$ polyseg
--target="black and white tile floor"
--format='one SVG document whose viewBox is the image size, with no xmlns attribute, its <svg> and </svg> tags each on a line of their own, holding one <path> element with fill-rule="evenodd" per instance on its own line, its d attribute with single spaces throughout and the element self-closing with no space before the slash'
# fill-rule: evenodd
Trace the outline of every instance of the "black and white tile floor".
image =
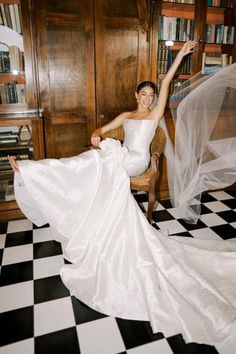
<svg viewBox="0 0 236 354">
<path fill-rule="evenodd" d="M 124 354 L 197 354 L 234 354 L 236 349 L 222 346 L 215 347 L 196 344 L 185 344 L 180 334 L 167 338 L 161 333 L 153 335 L 148 322 L 134 321 L 108 317 L 92 310 L 70 295 L 62 283 L 59 274 L 59 269 L 64 263 L 60 244 L 53 240 L 53 234 L 48 226 L 38 228 L 31 224 L 27 219 L 5 223 L 0 223 L 0 258 L 1 266 L 0 289 L 0 321 L 1 325 L 0 336 L 0 354 Z M 202 196 L 202 213 L 201 218 L 196 225 L 185 224 L 178 216 L 168 200 L 163 200 L 153 215 L 154 226 L 159 229 L 168 229 L 171 234 L 177 234 L 188 237 L 219 239 L 227 239 L 236 237 L 236 190 L 211 192 Z M 140 194 L 135 196 L 142 208 L 146 208 L 146 195 Z"/>
</svg>

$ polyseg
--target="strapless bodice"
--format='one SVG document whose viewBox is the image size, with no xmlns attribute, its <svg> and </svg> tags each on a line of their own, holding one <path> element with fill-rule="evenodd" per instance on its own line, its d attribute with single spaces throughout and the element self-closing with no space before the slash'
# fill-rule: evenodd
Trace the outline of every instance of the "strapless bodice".
<svg viewBox="0 0 236 354">
<path fill-rule="evenodd" d="M 144 154 L 149 154 L 149 150 L 150 144 L 155 134 L 155 132 L 157 125 L 157 121 L 155 120 L 141 119 L 143 120 L 125 119 L 124 123 L 123 124 L 125 135 L 124 143 L 123 145 L 125 146 L 130 150 L 141 152 L 146 153 Z"/>
</svg>

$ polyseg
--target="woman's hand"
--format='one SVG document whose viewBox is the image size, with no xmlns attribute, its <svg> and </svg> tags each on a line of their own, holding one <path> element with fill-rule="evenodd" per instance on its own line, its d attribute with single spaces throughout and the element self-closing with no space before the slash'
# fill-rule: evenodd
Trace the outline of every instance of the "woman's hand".
<svg viewBox="0 0 236 354">
<path fill-rule="evenodd" d="M 187 41 L 182 47 L 179 52 L 179 54 L 181 54 L 183 56 L 188 55 L 186 54 L 192 53 L 197 45 L 198 42 L 195 40 L 190 40 L 192 41 Z"/>
<path fill-rule="evenodd" d="M 11 156 L 8 156 L 8 159 L 12 168 L 14 172 L 19 172 L 19 168 L 15 157 Z"/>
<path fill-rule="evenodd" d="M 96 146 L 97 147 L 98 147 L 101 141 L 101 138 L 98 132 L 96 131 L 98 130 L 95 130 L 92 135 L 91 137 L 91 141 L 92 145 Z"/>
</svg>

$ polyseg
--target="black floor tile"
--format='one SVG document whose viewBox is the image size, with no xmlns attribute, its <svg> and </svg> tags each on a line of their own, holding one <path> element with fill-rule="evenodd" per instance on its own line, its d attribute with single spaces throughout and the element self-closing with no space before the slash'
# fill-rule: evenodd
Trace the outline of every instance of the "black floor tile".
<svg viewBox="0 0 236 354">
<path fill-rule="evenodd" d="M 2 263 L 3 249 L 0 249 L 0 266 Z"/>
<path fill-rule="evenodd" d="M 202 215 L 212 213 L 212 210 L 211 210 L 203 204 L 201 204 L 200 211 L 201 216 Z"/>
<path fill-rule="evenodd" d="M 8 225 L 8 222 L 0 222 L 0 234 L 6 234 Z"/>
<path fill-rule="evenodd" d="M 199 219 L 196 224 L 187 223 L 186 221 L 182 219 L 178 219 L 178 221 L 185 229 L 189 231 L 197 229 L 206 228 L 207 226 Z"/>
<path fill-rule="evenodd" d="M 0 314 L 1 331 L 0 342 L 0 346 L 2 346 L 19 341 L 29 338 L 33 338 L 33 306 L 28 306 L 30 307 L 26 307 L 11 311 Z"/>
<path fill-rule="evenodd" d="M 236 199 L 229 199 L 225 200 L 220 201 L 225 204 L 227 206 L 232 209 L 236 209 Z"/>
<path fill-rule="evenodd" d="M 64 285 L 59 275 L 55 276 L 34 280 L 34 301 L 36 304 L 39 303 L 56 299 L 65 297 L 70 295 L 69 291 Z"/>
<path fill-rule="evenodd" d="M 148 195 L 145 193 L 134 193 L 133 195 L 135 199 L 138 203 L 143 203 L 148 201 Z"/>
<path fill-rule="evenodd" d="M 47 224 L 40 226 L 36 226 L 38 225 L 33 224 L 33 229 L 39 229 L 49 227 L 51 226 L 47 223 Z"/>
<path fill-rule="evenodd" d="M 170 199 L 164 199 L 160 201 L 160 203 L 163 207 L 167 209 L 172 208 L 173 208 L 172 203 L 171 205 Z"/>
<path fill-rule="evenodd" d="M 233 190 L 226 190 L 227 193 L 233 197 L 236 198 L 236 189 L 231 189 Z"/>
<path fill-rule="evenodd" d="M 47 257 L 58 255 L 62 254 L 62 249 L 60 243 L 52 240 L 53 241 L 48 241 L 36 243 L 35 242 L 33 246 L 34 248 L 34 259 L 42 258 Z"/>
<path fill-rule="evenodd" d="M 192 237 L 193 239 L 193 236 L 187 231 L 185 232 L 181 232 L 178 234 L 179 233 L 170 234 L 169 236 L 171 237 L 172 236 L 187 237 Z"/>
<path fill-rule="evenodd" d="M 224 224 L 222 225 L 212 226 L 211 229 L 218 234 L 221 238 L 226 240 L 227 239 L 235 238 L 236 236 L 236 229 L 232 226 L 229 224 Z"/>
<path fill-rule="evenodd" d="M 80 354 L 80 350 L 78 340 L 77 334 L 76 327 L 72 327 L 59 331 L 36 337 L 35 340 L 35 354 Z"/>
<path fill-rule="evenodd" d="M 75 319 L 77 325 L 106 317 L 108 317 L 107 316 L 92 309 L 83 303 L 73 296 L 72 297 L 72 302 Z"/>
<path fill-rule="evenodd" d="M 201 203 L 212 202 L 212 201 L 216 201 L 218 200 L 211 195 L 207 193 L 203 193 L 201 196 Z"/>
<path fill-rule="evenodd" d="M 10 247 L 22 245 L 29 244 L 33 242 L 32 230 L 29 230 L 25 231 L 19 232 L 7 234 L 6 239 L 5 247 Z"/>
<path fill-rule="evenodd" d="M 236 212 L 232 210 L 228 210 L 226 211 L 218 212 L 217 215 L 218 215 L 226 221 L 226 222 L 231 223 L 236 222 Z"/>
<path fill-rule="evenodd" d="M 138 346 L 143 345 L 156 340 L 163 339 L 164 337 L 162 333 L 155 333 L 154 335 L 150 326 L 149 322 L 141 321 L 126 320 L 118 318 L 116 318 L 117 323 L 123 340 L 125 345 L 126 349 L 130 349 L 135 347 Z"/>
<path fill-rule="evenodd" d="M 155 229 L 160 230 L 160 228 L 156 223 L 152 223 L 152 225 Z"/>
<path fill-rule="evenodd" d="M 0 286 L 3 286 L 17 283 L 26 281 L 33 280 L 33 261 L 27 261 L 25 262 L 17 263 L 9 265 L 2 266 L 1 271 L 0 282 Z"/>
<path fill-rule="evenodd" d="M 190 343 L 186 344 L 183 339 L 182 335 L 179 334 L 171 337 L 167 338 L 167 340 L 173 352 L 173 354 L 218 354 L 218 352 L 215 348 L 215 347 L 203 344 Z"/>
<path fill-rule="evenodd" d="M 153 221 L 157 222 L 173 220 L 176 219 L 166 210 L 160 210 L 158 211 L 154 211 L 152 215 L 152 217 Z"/>
</svg>

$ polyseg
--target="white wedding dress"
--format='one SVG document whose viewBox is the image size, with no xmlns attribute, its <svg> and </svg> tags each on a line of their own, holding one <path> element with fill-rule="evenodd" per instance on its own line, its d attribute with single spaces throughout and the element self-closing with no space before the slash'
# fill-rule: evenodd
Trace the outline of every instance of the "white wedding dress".
<svg viewBox="0 0 236 354">
<path fill-rule="evenodd" d="M 236 329 L 236 245 L 234 241 L 214 241 L 173 236 L 169 237 L 166 233 L 158 231 L 150 225 L 130 192 L 129 175 L 144 172 L 149 162 L 149 146 L 156 130 L 156 122 L 151 120 L 132 120 L 126 119 L 124 123 L 125 140 L 122 147 L 118 141 L 111 139 L 104 140 L 99 149 L 94 149 L 75 157 L 59 159 L 48 159 L 40 161 L 19 161 L 20 173 L 15 173 L 15 193 L 18 204 L 29 219 L 39 226 L 49 222 L 57 238 L 62 244 L 64 256 L 73 264 L 64 266 L 61 270 L 61 276 L 64 283 L 73 295 L 92 308 L 105 314 L 126 319 L 150 321 L 153 332 L 162 332 L 167 336 L 182 333 L 186 342 L 195 342 L 209 344 L 235 339 Z"/>
</svg>

